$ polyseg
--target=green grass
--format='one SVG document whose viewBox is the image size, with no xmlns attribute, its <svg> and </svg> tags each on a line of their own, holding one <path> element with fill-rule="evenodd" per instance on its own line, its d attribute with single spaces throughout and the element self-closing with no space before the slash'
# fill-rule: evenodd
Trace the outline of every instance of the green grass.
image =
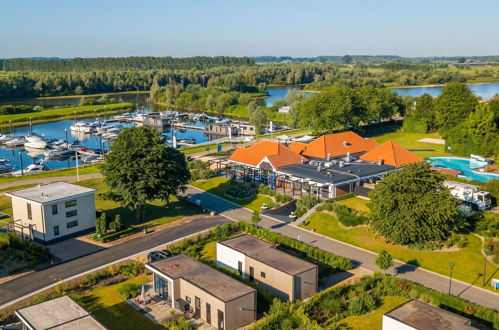
<svg viewBox="0 0 499 330">
<path fill-rule="evenodd" d="M 184 217 L 199 214 L 200 210 L 189 202 L 180 199 L 175 196 L 171 196 L 170 201 L 170 205 L 166 206 L 164 202 L 159 200 L 153 201 L 146 205 L 145 214 L 145 220 L 141 223 L 137 223 L 135 219 L 135 213 L 128 208 L 122 207 L 119 203 L 109 200 L 103 198 L 103 194 L 108 191 L 101 177 L 97 179 L 83 180 L 78 183 L 81 185 L 98 190 L 95 203 L 98 211 L 106 212 L 107 216 L 113 219 L 116 214 L 120 214 L 122 221 L 124 225 L 142 229 L 143 228 L 169 223 Z"/>
<path fill-rule="evenodd" d="M 108 286 L 102 286 L 85 293 L 81 300 L 84 308 L 91 312 L 94 317 L 105 326 L 110 329 L 162 329 L 162 327 L 156 324 L 127 304 L 118 293 L 118 288 L 127 283 L 132 283 L 140 285 L 151 281 L 144 277 L 139 277 L 128 280 L 124 282 Z"/>
<path fill-rule="evenodd" d="M 377 309 L 368 314 L 364 315 L 356 316 L 351 316 L 344 319 L 337 323 L 343 324 L 355 330 L 362 330 L 366 329 L 375 330 L 382 329 L 382 318 L 383 314 L 403 303 L 408 300 L 402 297 L 396 296 L 386 296 L 382 298 L 382 305 Z"/>
<path fill-rule="evenodd" d="M 453 277 L 472 284 L 481 285 L 483 279 L 477 275 L 482 274 L 484 259 L 480 252 L 482 245 L 481 239 L 471 234 L 464 235 L 468 242 L 467 246 L 457 251 L 448 252 L 434 251 L 419 251 L 388 243 L 379 237 L 368 227 L 356 227 L 344 229 L 339 224 L 338 220 L 332 215 L 320 212 L 315 212 L 312 216 L 308 218 L 305 225 L 299 225 L 310 230 L 315 229 L 316 232 L 329 237 L 376 252 L 379 252 L 384 249 L 394 258 L 403 261 L 412 263 L 432 271 L 448 276 L 450 263 L 456 264 L 453 270 Z M 496 269 L 491 263 L 487 263 L 487 279 L 493 275 Z"/>
<path fill-rule="evenodd" d="M 271 203 L 272 199 L 270 197 L 258 194 L 256 196 L 241 200 L 232 198 L 225 196 L 225 192 L 229 186 L 229 179 L 222 177 L 216 177 L 211 179 L 192 182 L 191 185 L 208 192 L 228 200 L 232 202 L 255 211 L 260 211 L 262 204 L 266 203 L 267 204 Z"/>
<path fill-rule="evenodd" d="M 361 212 L 369 212 L 369 208 L 367 207 L 367 203 L 370 201 L 357 197 L 354 197 L 339 201 L 338 200 L 337 204 L 344 205 L 351 208 Z"/>
<path fill-rule="evenodd" d="M 60 108 L 52 108 L 38 112 L 7 115 L 2 115 L 0 119 L 0 124 L 8 124 L 9 121 L 16 122 L 28 122 L 31 116 L 33 122 L 40 120 L 67 117 L 73 117 L 75 111 L 77 116 L 88 114 L 93 114 L 94 110 L 98 113 L 106 111 L 110 112 L 123 109 L 133 108 L 133 104 L 129 103 L 114 103 L 116 104 L 99 105 L 75 106 Z"/>
<path fill-rule="evenodd" d="M 64 169 L 48 171 L 36 174 L 21 176 L 23 177 L 15 177 L 7 175 L 0 176 L 0 184 L 11 182 L 20 181 L 31 179 L 43 178 L 63 176 L 76 176 L 76 168 L 72 168 L 70 169 Z M 98 164 L 79 166 L 79 174 L 81 175 L 88 174 L 99 173 Z"/>
<path fill-rule="evenodd" d="M 421 133 L 416 133 L 402 132 L 399 125 L 389 125 L 385 126 L 367 129 L 365 136 L 374 138 L 379 145 L 389 140 L 392 140 L 408 149 L 433 149 L 436 151 L 416 151 L 414 153 L 423 158 L 450 155 L 444 151 L 444 145 L 430 143 L 420 142 L 417 141 L 424 138 L 441 138 L 437 132 L 429 133 L 425 134 Z"/>
</svg>

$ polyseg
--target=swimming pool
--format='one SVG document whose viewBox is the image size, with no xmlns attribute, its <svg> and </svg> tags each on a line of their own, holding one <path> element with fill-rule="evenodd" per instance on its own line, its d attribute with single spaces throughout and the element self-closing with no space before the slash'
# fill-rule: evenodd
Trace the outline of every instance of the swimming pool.
<svg viewBox="0 0 499 330">
<path fill-rule="evenodd" d="M 470 162 L 469 158 L 447 157 L 432 157 L 428 159 L 428 160 L 432 166 L 439 167 L 443 167 L 460 171 L 461 173 L 457 176 L 465 179 L 474 181 L 487 182 L 493 179 L 499 179 L 499 174 L 483 173 L 474 171 L 470 168 L 469 164 Z"/>
</svg>

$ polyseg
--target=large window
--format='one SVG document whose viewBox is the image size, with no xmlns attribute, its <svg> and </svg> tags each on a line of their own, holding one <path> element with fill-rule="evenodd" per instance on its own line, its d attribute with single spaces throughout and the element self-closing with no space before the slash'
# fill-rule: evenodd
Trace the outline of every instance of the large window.
<svg viewBox="0 0 499 330">
<path fill-rule="evenodd" d="M 59 226 L 55 226 L 53 227 L 54 235 L 54 236 L 58 236 L 60 234 L 59 230 Z"/>
<path fill-rule="evenodd" d="M 29 220 L 32 220 L 32 207 L 30 203 L 28 203 L 27 206 L 27 216 Z"/>
<path fill-rule="evenodd" d="M 52 205 L 52 214 L 55 215 L 58 213 L 58 209 L 57 204 L 53 204 L 55 205 Z"/>
<path fill-rule="evenodd" d="M 77 210 L 73 210 L 66 212 L 66 218 L 72 217 L 77 215 Z"/>
<path fill-rule="evenodd" d="M 65 206 L 66 208 L 69 207 L 76 206 L 77 203 L 76 200 L 72 200 L 65 202 Z"/>
<path fill-rule="evenodd" d="M 73 220 L 75 221 L 71 221 L 67 223 L 67 229 L 72 228 L 78 226 L 78 220 Z"/>
<path fill-rule="evenodd" d="M 163 278 L 159 276 L 155 273 L 154 276 L 154 287 L 156 292 L 162 297 L 166 299 L 168 298 L 168 281 Z"/>
</svg>

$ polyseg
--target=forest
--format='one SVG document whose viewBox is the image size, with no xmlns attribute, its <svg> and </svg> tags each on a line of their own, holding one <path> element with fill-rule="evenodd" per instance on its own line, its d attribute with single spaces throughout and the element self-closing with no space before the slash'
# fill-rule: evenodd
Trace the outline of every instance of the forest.
<svg viewBox="0 0 499 330">
<path fill-rule="evenodd" d="M 52 72 L 34 71 L 23 72 L 17 71 L 0 71 L 0 99 L 104 93 L 131 91 L 147 91 L 155 86 L 162 87 L 179 83 L 185 87 L 191 84 L 198 84 L 204 87 L 213 87 L 242 92 L 254 92 L 260 84 L 273 85 L 305 85 L 305 90 L 320 90 L 334 86 L 344 85 L 351 87 L 371 86 L 376 87 L 410 86 L 424 84 L 444 84 L 451 81 L 476 82 L 499 81 L 499 66 L 488 66 L 477 68 L 448 66 L 440 64 L 413 64 L 388 62 L 380 64 L 357 63 L 353 64 L 329 63 L 298 63 L 246 65 L 228 65 L 200 69 L 195 65 L 185 69 L 117 70 L 119 69 L 94 70 L 89 67 L 87 71 Z"/>
</svg>

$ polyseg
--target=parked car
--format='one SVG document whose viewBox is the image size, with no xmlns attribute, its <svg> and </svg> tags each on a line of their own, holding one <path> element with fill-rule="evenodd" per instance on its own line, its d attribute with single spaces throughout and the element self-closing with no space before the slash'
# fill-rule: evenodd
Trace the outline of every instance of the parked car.
<svg viewBox="0 0 499 330">
<path fill-rule="evenodd" d="M 163 250 L 161 251 L 154 251 L 149 253 L 147 257 L 148 258 L 148 262 L 152 262 L 168 258 L 169 257 L 174 255 L 169 251 L 167 250 Z"/>
</svg>

